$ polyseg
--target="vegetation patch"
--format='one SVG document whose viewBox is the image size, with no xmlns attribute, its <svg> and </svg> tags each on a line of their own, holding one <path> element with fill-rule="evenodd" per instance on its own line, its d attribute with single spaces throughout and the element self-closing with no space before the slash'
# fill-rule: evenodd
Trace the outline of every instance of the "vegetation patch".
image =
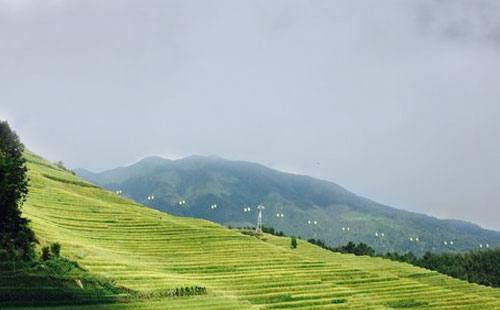
<svg viewBox="0 0 500 310">
<path fill-rule="evenodd" d="M 34 262 L 29 266 L 24 266 L 24 268 L 16 271 L 11 270 L 0 273 L 0 281 L 1 285 L 0 296 L 0 308 L 10 306 L 46 306 L 80 304 L 94 304 L 115 302 L 118 301 L 118 296 L 126 290 L 119 288 L 113 283 L 91 274 L 79 267 L 77 263 L 63 258 L 53 258 L 43 262 Z"/>
<path fill-rule="evenodd" d="M 185 287 L 175 288 L 166 290 L 148 291 L 133 292 L 133 296 L 140 299 L 148 299 L 163 298 L 167 297 L 170 298 L 174 297 L 195 296 L 206 295 L 207 291 L 206 287 L 200 286 L 187 286 Z"/>
<path fill-rule="evenodd" d="M 326 245 L 324 241 L 319 239 L 309 239 L 308 242 L 333 252 L 348 253 L 358 256 L 366 255 L 364 256 L 379 257 L 395 261 L 403 262 L 434 271 L 456 278 L 470 282 L 493 287 L 500 287 L 500 248 L 489 249 L 478 251 L 472 251 L 465 253 L 436 253 L 426 252 L 423 256 L 418 257 L 411 252 L 404 253 L 394 252 L 389 252 L 385 254 L 376 254 L 374 249 L 363 243 L 357 244 L 351 241 L 347 245 L 333 248 Z M 435 273 L 423 272 L 409 274 L 409 278 L 419 278 L 432 277 Z"/>
<path fill-rule="evenodd" d="M 413 273 L 408 275 L 409 278 L 424 278 L 436 276 L 437 273 L 435 272 L 423 272 L 419 273 Z"/>
<path fill-rule="evenodd" d="M 411 300 L 404 300 L 394 301 L 387 303 L 387 306 L 393 308 L 398 309 L 415 308 L 424 306 L 428 306 L 429 304 L 428 302 L 416 301 L 413 299 L 409 299 Z"/>
<path fill-rule="evenodd" d="M 86 182 L 70 180 L 43 173 L 42 174 L 43 176 L 51 180 L 58 182 L 75 185 L 81 186 L 83 187 L 98 188 L 98 187 L 92 184 L 86 183 Z"/>
<path fill-rule="evenodd" d="M 75 175 L 75 172 L 65 167 L 65 166 L 62 161 L 57 161 L 59 162 L 54 163 L 54 165 L 63 170 L 72 174 L 73 175 Z"/>
<path fill-rule="evenodd" d="M 30 156 L 32 156 L 36 158 L 37 160 L 30 159 L 26 159 L 26 162 L 32 164 L 42 166 L 46 168 L 47 168 L 58 171 L 61 170 L 52 164 L 43 162 L 43 158 L 35 154 L 31 153 L 30 152 Z M 41 160 L 38 160 L 39 159 Z"/>
</svg>

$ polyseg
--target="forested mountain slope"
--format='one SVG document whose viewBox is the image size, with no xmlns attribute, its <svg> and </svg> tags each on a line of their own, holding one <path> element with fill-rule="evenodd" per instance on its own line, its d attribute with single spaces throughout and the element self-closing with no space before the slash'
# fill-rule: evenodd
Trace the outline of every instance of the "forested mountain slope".
<svg viewBox="0 0 500 310">
<path fill-rule="evenodd" d="M 320 238 L 332 246 L 345 245 L 348 241 L 363 242 L 382 252 L 396 250 L 402 252 L 411 251 L 420 255 L 427 251 L 440 252 L 479 249 L 479 244 L 493 246 L 500 245 L 500 233 L 483 229 L 476 225 L 455 220 L 440 220 L 433 217 L 392 208 L 356 195 L 333 183 L 303 176 L 280 172 L 254 163 L 226 160 L 216 157 L 191 156 L 180 160 L 168 160 L 158 157 L 150 157 L 128 167 L 119 168 L 96 174 L 85 170 L 76 170 L 77 174 L 91 182 L 112 191 L 120 190 L 122 195 L 137 202 L 174 215 L 202 218 L 225 225 L 239 226 L 256 225 L 256 204 L 265 204 L 264 224 L 291 235 L 297 235 L 303 238 Z M 245 212 L 246 207 L 251 207 L 250 211 Z"/>
</svg>

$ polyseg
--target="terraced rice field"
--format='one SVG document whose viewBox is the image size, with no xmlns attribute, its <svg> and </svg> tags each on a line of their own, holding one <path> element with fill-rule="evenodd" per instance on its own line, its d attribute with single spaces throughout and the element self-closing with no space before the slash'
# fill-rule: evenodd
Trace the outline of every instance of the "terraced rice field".
<svg viewBox="0 0 500 310">
<path fill-rule="evenodd" d="M 261 240 L 204 220 L 171 216 L 145 207 L 93 186 L 33 155 L 28 153 L 31 184 L 29 197 L 23 211 L 32 221 L 32 225 L 42 244 L 57 241 L 63 245 L 63 254 L 77 261 L 90 271 L 115 280 L 120 285 L 142 291 L 159 291 L 182 286 L 204 286 L 209 290 L 206 296 L 164 298 L 151 301 L 129 302 L 110 304 L 51 307 L 45 309 L 258 309 L 408 309 L 500 309 L 500 290 L 467 283 L 409 265 L 381 259 L 332 253 L 299 240 L 297 249 L 289 249 L 290 239 L 268 236 Z"/>
</svg>

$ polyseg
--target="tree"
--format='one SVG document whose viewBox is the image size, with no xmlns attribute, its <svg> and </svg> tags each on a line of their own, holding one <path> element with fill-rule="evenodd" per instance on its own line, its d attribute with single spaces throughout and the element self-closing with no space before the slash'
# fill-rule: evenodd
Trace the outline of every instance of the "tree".
<svg viewBox="0 0 500 310">
<path fill-rule="evenodd" d="M 295 237 L 293 235 L 291 238 L 291 247 L 292 249 L 296 249 L 297 247 L 297 241 Z"/>
<path fill-rule="evenodd" d="M 360 243 L 359 243 L 355 249 L 354 254 L 357 255 L 361 255 L 374 256 L 375 254 L 375 250 L 366 244 L 362 242 Z"/>
<path fill-rule="evenodd" d="M 61 245 L 60 244 L 56 242 L 56 243 L 51 244 L 50 248 L 51 252 L 54 257 L 55 258 L 59 258 L 60 254 Z"/>
<path fill-rule="evenodd" d="M 50 258 L 50 251 L 48 246 L 46 246 L 42 248 L 42 254 L 41 254 L 43 262 L 44 261 L 48 261 Z"/>
<path fill-rule="evenodd" d="M 27 170 L 23 156 L 24 147 L 15 132 L 11 130 L 7 122 L 0 120 L 0 249 L 5 249 L 14 257 L 21 253 L 21 258 L 25 260 L 31 259 L 34 255 L 33 244 L 36 240 L 33 232 L 28 225 L 28 220 L 21 216 L 21 206 L 24 201 L 28 191 L 28 180 L 25 174 Z"/>
</svg>

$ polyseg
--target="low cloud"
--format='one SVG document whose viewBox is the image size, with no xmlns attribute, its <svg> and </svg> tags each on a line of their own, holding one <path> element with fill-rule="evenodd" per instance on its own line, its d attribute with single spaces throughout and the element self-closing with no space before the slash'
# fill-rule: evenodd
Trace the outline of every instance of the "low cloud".
<svg viewBox="0 0 500 310">
<path fill-rule="evenodd" d="M 0 112 L 16 129 L 28 147 L 54 161 L 63 160 L 69 167 L 84 167 L 96 171 L 126 164 L 150 154 L 171 155 L 216 154 L 227 158 L 249 160 L 334 181 L 356 193 L 401 208 L 472 221 L 491 228 L 500 229 L 497 196 L 500 179 L 500 75 L 500 5 L 497 0 L 485 1 L 253 1 L 249 2 L 219 1 L 14 1 L 0 0 Z"/>
</svg>

